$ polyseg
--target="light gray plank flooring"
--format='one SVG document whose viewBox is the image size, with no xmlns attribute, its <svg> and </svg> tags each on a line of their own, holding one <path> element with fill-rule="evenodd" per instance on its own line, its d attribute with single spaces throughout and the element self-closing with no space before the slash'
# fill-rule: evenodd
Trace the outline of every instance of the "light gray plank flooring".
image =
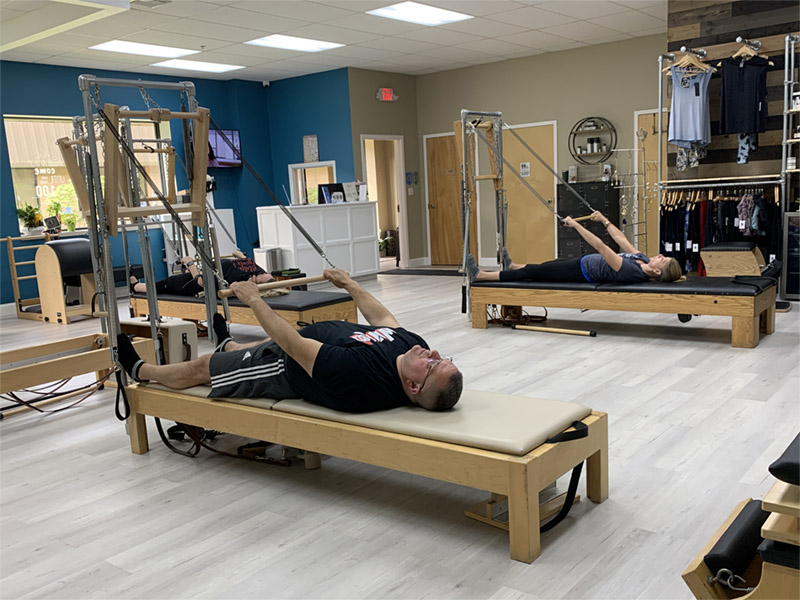
<svg viewBox="0 0 800 600">
<path fill-rule="evenodd" d="M 741 498 L 763 496 L 773 483 L 767 469 L 800 428 L 800 306 L 777 316 L 777 331 L 753 350 L 730 348 L 730 319 L 700 316 L 683 325 L 675 316 L 617 312 L 550 310 L 548 325 L 597 330 L 597 338 L 515 331 L 497 326 L 474 331 L 460 312 L 460 278 L 383 275 L 364 283 L 409 329 L 422 333 L 433 347 L 454 356 L 470 388 L 581 402 L 610 414 L 610 498 L 600 506 L 581 500 L 566 521 L 543 536 L 543 555 L 530 566 L 509 559 L 507 534 L 463 517 L 463 508 L 484 498 L 485 492 L 334 458 L 325 458 L 320 471 L 262 465 L 204 453 L 194 460 L 178 456 L 161 445 L 151 422 L 151 452 L 142 456 L 131 455 L 124 426 L 114 419 L 114 390 L 100 392 L 74 409 L 52 415 L 25 414 L 0 421 L 0 597 L 5 598 L 489 598 L 497 600 L 534 600 L 548 598 L 692 598 L 679 574 Z M 7 318 L 0 320 L 2 350 L 99 331 L 96 320 L 58 326 Z M 234 325 L 233 334 L 244 341 L 260 336 L 257 328 Z M 230 450 L 245 441 L 240 438 L 223 435 L 216 444 Z"/>
</svg>

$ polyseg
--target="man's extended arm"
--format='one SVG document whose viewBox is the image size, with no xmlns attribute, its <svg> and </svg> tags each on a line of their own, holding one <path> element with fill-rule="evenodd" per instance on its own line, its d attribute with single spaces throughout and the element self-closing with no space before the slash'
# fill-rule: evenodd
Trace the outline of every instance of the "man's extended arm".
<svg viewBox="0 0 800 600">
<path fill-rule="evenodd" d="M 347 273 L 339 268 L 324 270 L 323 275 L 337 287 L 344 289 L 349 293 L 354 300 L 357 307 L 371 325 L 376 326 L 399 327 L 400 325 L 391 312 L 359 284 L 350 277 Z"/>
<path fill-rule="evenodd" d="M 303 337 L 285 320 L 276 314 L 262 299 L 258 287 L 250 281 L 232 283 L 230 287 L 237 297 L 251 307 L 256 318 L 264 330 L 272 339 L 281 348 L 299 364 L 312 377 L 314 363 L 317 355 L 322 346 L 321 342 Z"/>
<path fill-rule="evenodd" d="M 611 237 L 618 245 L 622 252 L 633 253 L 637 253 L 638 249 L 632 245 L 623 233 L 606 217 L 599 211 L 595 211 L 591 216 L 591 221 L 599 222 L 603 224 Z"/>
</svg>

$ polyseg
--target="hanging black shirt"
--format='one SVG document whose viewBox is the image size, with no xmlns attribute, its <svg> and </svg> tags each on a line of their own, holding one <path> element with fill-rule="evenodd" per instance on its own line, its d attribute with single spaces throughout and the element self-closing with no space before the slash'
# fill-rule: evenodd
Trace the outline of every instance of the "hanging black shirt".
<svg viewBox="0 0 800 600">
<path fill-rule="evenodd" d="M 727 58 L 722 60 L 721 67 L 722 82 L 720 88 L 721 107 L 720 114 L 720 134 L 764 132 L 766 128 L 767 108 L 766 93 L 767 95 L 766 74 L 769 60 L 756 56 L 746 60 L 739 58 Z"/>
</svg>

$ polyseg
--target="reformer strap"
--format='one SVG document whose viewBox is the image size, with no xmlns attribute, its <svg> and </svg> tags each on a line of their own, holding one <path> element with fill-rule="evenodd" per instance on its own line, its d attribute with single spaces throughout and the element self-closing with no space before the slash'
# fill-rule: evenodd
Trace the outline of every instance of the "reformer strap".
<svg viewBox="0 0 800 600">
<path fill-rule="evenodd" d="M 558 514 L 549 521 L 540 527 L 540 532 L 544 532 L 548 531 L 564 520 L 570 511 L 574 501 L 583 466 L 583 461 L 573 468 L 564 503 Z M 576 440 L 588 437 L 588 425 L 580 421 L 575 421 L 571 424 L 574 430 L 562 432 L 545 440 L 545 443 L 557 443 Z"/>
<path fill-rule="evenodd" d="M 332 268 L 336 268 L 326 255 L 322 249 L 271 189 L 263 180 L 241 153 L 228 138 L 224 131 L 219 128 L 214 119 L 209 116 L 209 121 L 211 125 L 217 132 L 228 146 L 270 197 L 277 206 L 279 206 L 284 214 L 311 245 L 315 250 Z"/>
<path fill-rule="evenodd" d="M 117 392 L 115 406 L 115 414 L 117 419 L 124 422 L 130 415 L 130 406 L 128 401 L 124 384 L 123 385 L 121 370 L 117 369 L 115 373 L 117 384 Z M 121 405 L 123 410 L 119 410 Z"/>
<path fill-rule="evenodd" d="M 777 284 L 777 279 L 772 277 L 760 275 L 737 275 L 729 280 L 733 283 L 752 286 L 758 291 L 761 291 L 763 284 Z"/>
</svg>

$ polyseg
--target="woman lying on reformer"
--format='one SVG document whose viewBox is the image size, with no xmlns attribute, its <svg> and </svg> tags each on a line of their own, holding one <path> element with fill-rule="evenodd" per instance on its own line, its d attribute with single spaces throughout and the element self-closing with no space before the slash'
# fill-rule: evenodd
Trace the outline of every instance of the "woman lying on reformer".
<svg viewBox="0 0 800 600">
<path fill-rule="evenodd" d="M 595 235 L 570 217 L 563 218 L 562 224 L 575 230 L 599 253 L 587 254 L 580 258 L 562 258 L 538 264 L 523 265 L 512 262 L 505 248 L 502 249 L 503 271 L 481 271 L 472 256 L 468 254 L 467 265 L 470 281 L 494 281 L 509 282 L 524 281 L 547 282 L 583 282 L 602 283 L 613 282 L 624 283 L 643 282 L 651 279 L 664 282 L 676 281 L 684 277 L 677 259 L 660 255 L 647 257 L 631 244 L 620 230 L 598 211 L 594 211 L 591 216 L 592 221 L 603 223 L 612 239 L 617 243 L 623 252 L 617 254 Z"/>
<path fill-rule="evenodd" d="M 156 282 L 156 295 L 168 294 L 186 296 L 196 296 L 203 291 L 203 284 L 202 277 L 194 260 L 190 257 L 182 257 L 181 262 L 186 269 L 183 273 L 172 275 L 163 280 Z M 231 259 L 221 258 L 222 272 L 222 277 L 228 284 L 241 281 L 251 281 L 257 284 L 272 281 L 273 277 L 267 273 L 252 260 L 239 250 L 235 250 Z M 132 293 L 146 293 L 146 285 L 131 275 L 130 286 Z"/>
</svg>

